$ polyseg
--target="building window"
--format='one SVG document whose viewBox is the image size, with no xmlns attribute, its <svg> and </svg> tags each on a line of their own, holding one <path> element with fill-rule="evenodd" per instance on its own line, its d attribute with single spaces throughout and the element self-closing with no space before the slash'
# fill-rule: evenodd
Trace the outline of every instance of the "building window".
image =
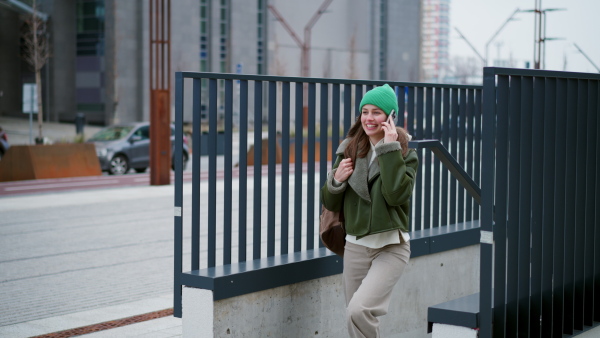
<svg viewBox="0 0 600 338">
<path fill-rule="evenodd" d="M 388 5 L 387 0 L 380 0 L 380 9 L 379 13 L 380 17 L 379 24 L 379 28 L 380 32 L 379 37 L 379 79 L 387 79 L 387 38 L 388 20 L 387 16 L 388 10 Z"/>
<path fill-rule="evenodd" d="M 200 71 L 205 72 L 209 71 L 208 66 L 209 53 L 208 49 L 209 43 L 209 13 L 210 13 L 207 0 L 200 0 Z"/>
<path fill-rule="evenodd" d="M 229 0 L 220 0 L 220 19 L 219 25 L 220 29 L 219 36 L 219 49 L 220 53 L 219 55 L 219 59 L 221 66 L 220 68 L 222 69 L 224 64 L 227 70 L 228 62 L 228 52 L 229 48 L 228 44 L 229 40 Z"/>
<path fill-rule="evenodd" d="M 89 113 L 99 115 L 104 113 L 105 107 L 104 85 L 105 69 L 104 63 L 105 45 L 105 0 L 76 0 L 75 4 L 76 42 L 75 89 L 76 105 L 77 112 Z"/>
<path fill-rule="evenodd" d="M 104 0 L 77 0 L 76 5 L 76 30 L 77 34 L 76 51 L 77 55 L 91 55 L 104 56 L 104 21 L 105 17 L 104 12 Z"/>
<path fill-rule="evenodd" d="M 266 44 L 266 38 L 264 33 L 266 30 L 264 17 L 265 19 L 267 14 L 266 11 L 265 0 L 257 0 L 257 57 L 256 61 L 257 67 L 257 74 L 265 74 L 265 55 L 263 46 Z"/>
</svg>

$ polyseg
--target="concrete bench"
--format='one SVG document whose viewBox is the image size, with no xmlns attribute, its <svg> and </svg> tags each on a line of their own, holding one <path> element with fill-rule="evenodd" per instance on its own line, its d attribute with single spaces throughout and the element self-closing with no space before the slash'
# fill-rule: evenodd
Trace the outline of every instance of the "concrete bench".
<svg viewBox="0 0 600 338">
<path fill-rule="evenodd" d="M 219 300 L 305 281 L 325 277 L 342 273 L 343 259 L 323 247 L 316 249 L 232 264 L 187 272 L 182 275 L 182 285 L 213 291 L 213 300 Z"/>
</svg>

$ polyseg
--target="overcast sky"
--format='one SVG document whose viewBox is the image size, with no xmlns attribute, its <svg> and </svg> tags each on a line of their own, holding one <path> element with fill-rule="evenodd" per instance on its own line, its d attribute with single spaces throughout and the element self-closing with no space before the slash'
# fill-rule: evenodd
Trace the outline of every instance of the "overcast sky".
<svg viewBox="0 0 600 338">
<path fill-rule="evenodd" d="M 565 40 L 546 41 L 546 69 L 553 70 L 598 73 L 596 69 L 573 44 L 577 44 L 596 66 L 600 68 L 600 0 L 542 0 L 542 9 L 560 8 L 565 10 L 561 11 L 547 12 L 546 37 L 551 38 L 561 38 Z M 485 58 L 485 45 L 517 8 L 524 10 L 535 9 L 535 0 L 451 0 L 450 13 L 450 57 L 456 56 L 479 57 L 460 36 L 455 29 L 456 26 L 481 55 Z M 489 56 L 491 60 L 497 59 L 499 54 L 501 59 L 514 59 L 518 68 L 524 67 L 525 60 L 530 62 L 533 68 L 534 44 L 534 13 L 517 13 L 514 17 L 515 21 L 510 21 L 489 45 Z"/>
</svg>

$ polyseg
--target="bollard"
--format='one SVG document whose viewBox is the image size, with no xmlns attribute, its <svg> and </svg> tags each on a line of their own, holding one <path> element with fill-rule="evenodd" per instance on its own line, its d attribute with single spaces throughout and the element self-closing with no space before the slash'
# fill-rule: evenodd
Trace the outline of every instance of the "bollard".
<svg viewBox="0 0 600 338">
<path fill-rule="evenodd" d="M 83 134 L 85 122 L 85 117 L 84 113 L 77 113 L 75 119 L 76 134 Z"/>
</svg>

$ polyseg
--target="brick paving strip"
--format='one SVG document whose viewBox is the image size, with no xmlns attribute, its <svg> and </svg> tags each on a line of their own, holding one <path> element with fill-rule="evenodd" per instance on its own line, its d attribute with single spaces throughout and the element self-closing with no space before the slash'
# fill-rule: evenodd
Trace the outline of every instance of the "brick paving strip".
<svg viewBox="0 0 600 338">
<path fill-rule="evenodd" d="M 121 319 L 104 322 L 67 330 L 36 336 L 30 338 L 63 338 L 77 336 L 91 333 L 115 328 L 146 321 L 156 319 L 173 315 L 173 308 L 167 309 L 134 316 Z"/>
</svg>

